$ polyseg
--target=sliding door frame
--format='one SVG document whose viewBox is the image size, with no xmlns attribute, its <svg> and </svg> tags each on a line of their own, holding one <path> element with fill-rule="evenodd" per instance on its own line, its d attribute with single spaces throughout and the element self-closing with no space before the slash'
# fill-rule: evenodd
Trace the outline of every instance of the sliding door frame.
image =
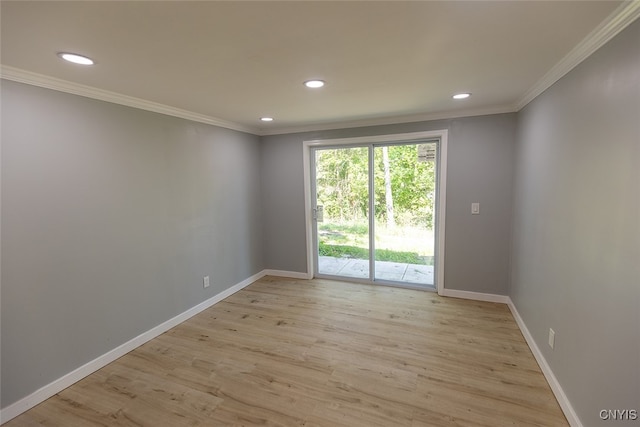
<svg viewBox="0 0 640 427">
<path fill-rule="evenodd" d="M 314 278 L 316 257 L 314 255 L 316 251 L 313 235 L 316 224 L 313 217 L 313 211 L 312 200 L 316 200 L 312 192 L 313 185 L 311 168 L 314 164 L 311 154 L 314 148 L 324 148 L 346 146 L 358 146 L 391 143 L 402 143 L 421 142 L 425 140 L 435 140 L 437 147 L 436 177 L 437 181 L 436 190 L 436 228 L 435 232 L 436 244 L 435 252 L 436 256 L 435 279 L 436 290 L 440 295 L 444 289 L 445 222 L 446 212 L 446 184 L 447 162 L 447 146 L 448 130 L 442 130 L 361 137 L 317 140 L 308 140 L 303 142 L 303 157 L 305 205 L 306 246 L 307 258 L 307 278 Z"/>
</svg>

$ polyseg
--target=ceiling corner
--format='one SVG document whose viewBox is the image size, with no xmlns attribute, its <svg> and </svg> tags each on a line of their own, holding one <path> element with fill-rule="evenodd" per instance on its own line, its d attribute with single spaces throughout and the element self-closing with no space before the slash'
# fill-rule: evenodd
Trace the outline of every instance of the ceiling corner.
<svg viewBox="0 0 640 427">
<path fill-rule="evenodd" d="M 634 21 L 640 17 L 640 0 L 631 0 L 623 3 L 615 10 L 591 32 L 574 48 L 552 68 L 515 103 L 516 111 L 520 110 L 578 65 Z"/>
</svg>

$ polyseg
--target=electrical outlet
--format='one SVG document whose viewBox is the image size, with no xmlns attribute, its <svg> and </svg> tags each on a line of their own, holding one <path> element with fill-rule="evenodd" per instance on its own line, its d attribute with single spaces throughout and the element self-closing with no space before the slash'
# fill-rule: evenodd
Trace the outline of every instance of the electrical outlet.
<svg viewBox="0 0 640 427">
<path fill-rule="evenodd" d="M 548 343 L 549 345 L 552 349 L 554 348 L 555 340 L 555 332 L 554 330 L 550 328 L 549 331 Z"/>
<path fill-rule="evenodd" d="M 203 283 L 203 287 L 206 288 L 210 286 L 210 281 L 209 276 L 204 276 Z"/>
</svg>

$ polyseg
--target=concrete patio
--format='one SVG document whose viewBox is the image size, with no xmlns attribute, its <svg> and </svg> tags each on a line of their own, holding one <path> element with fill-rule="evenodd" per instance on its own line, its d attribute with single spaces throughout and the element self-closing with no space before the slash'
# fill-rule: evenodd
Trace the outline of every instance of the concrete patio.
<svg viewBox="0 0 640 427">
<path fill-rule="evenodd" d="M 434 266 L 390 262 L 386 261 L 376 261 L 375 266 L 375 276 L 376 280 L 384 280 L 430 286 L 434 284 Z M 322 274 L 368 279 L 369 277 L 369 261 L 360 259 L 348 258 L 338 258 L 326 256 L 320 256 L 318 272 Z"/>
</svg>

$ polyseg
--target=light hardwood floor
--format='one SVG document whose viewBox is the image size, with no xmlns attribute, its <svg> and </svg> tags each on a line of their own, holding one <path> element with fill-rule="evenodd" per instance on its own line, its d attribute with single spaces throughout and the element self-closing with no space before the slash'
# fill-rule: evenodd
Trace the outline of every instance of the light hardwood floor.
<svg viewBox="0 0 640 427">
<path fill-rule="evenodd" d="M 84 379 L 6 424 L 7 427 L 28 426 L 321 426 L 341 427 L 376 426 L 564 426 L 568 424 L 506 305 L 440 297 L 430 292 L 320 280 L 310 281 L 265 277 Z"/>
</svg>

